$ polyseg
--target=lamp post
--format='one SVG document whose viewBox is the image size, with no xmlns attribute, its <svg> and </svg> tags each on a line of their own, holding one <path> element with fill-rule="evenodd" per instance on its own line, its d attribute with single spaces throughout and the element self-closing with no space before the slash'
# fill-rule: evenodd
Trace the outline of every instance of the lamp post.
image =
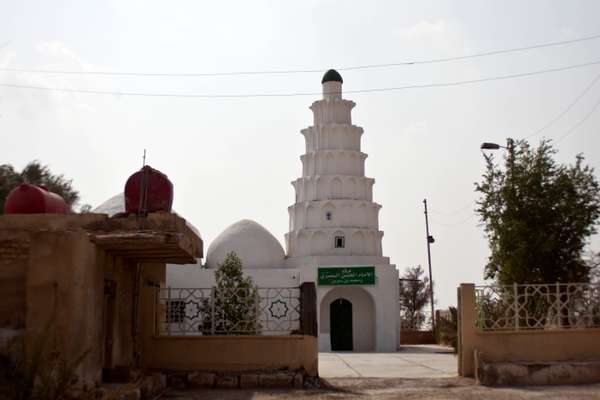
<svg viewBox="0 0 600 400">
<path fill-rule="evenodd" d="M 511 181 L 512 175 L 512 171 L 514 164 L 514 140 L 511 138 L 507 138 L 507 146 L 502 146 L 498 144 L 489 142 L 485 142 L 481 144 L 480 149 L 483 150 L 497 150 L 501 148 L 508 150 L 508 161 L 509 163 L 507 173 L 509 181 Z M 513 187 L 514 189 L 514 184 Z"/>
<path fill-rule="evenodd" d="M 423 201 L 424 206 L 424 210 L 426 229 L 426 236 L 427 248 L 428 260 L 429 274 L 430 292 L 431 314 L 431 322 L 432 330 L 435 331 L 435 318 L 434 303 L 433 284 L 432 275 L 431 258 L 430 245 L 435 242 L 434 237 L 429 233 L 428 220 L 427 200 L 425 198 Z"/>
<path fill-rule="evenodd" d="M 512 152 L 514 148 L 514 140 L 511 138 L 507 138 L 507 144 L 506 146 L 502 146 L 498 144 L 489 142 L 485 142 L 481 144 L 480 149 L 483 150 L 497 150 L 501 148 L 507 149 L 509 151 L 509 155 L 512 155 Z"/>
</svg>

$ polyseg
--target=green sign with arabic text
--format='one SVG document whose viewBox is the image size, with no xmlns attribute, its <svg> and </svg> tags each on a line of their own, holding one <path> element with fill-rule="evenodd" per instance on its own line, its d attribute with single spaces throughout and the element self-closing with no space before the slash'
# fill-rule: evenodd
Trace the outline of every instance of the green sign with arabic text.
<svg viewBox="0 0 600 400">
<path fill-rule="evenodd" d="M 336 267 L 318 268 L 318 277 L 317 281 L 319 286 L 351 285 L 375 285 L 375 266 L 354 266 L 352 267 Z"/>
</svg>

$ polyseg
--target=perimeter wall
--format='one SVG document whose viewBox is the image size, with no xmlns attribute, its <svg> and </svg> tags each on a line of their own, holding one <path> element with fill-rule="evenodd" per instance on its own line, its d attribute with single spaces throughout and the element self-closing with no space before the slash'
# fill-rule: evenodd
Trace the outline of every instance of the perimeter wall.
<svg viewBox="0 0 600 400">
<path fill-rule="evenodd" d="M 474 353 L 476 349 L 480 355 L 487 363 L 524 361 L 535 362 L 561 361 L 600 361 L 600 329 L 595 328 L 575 329 L 556 329 L 509 331 L 481 331 L 476 328 L 475 293 L 475 284 L 461 284 L 458 290 L 459 321 L 458 366 L 459 376 L 474 376 L 475 370 Z"/>
</svg>

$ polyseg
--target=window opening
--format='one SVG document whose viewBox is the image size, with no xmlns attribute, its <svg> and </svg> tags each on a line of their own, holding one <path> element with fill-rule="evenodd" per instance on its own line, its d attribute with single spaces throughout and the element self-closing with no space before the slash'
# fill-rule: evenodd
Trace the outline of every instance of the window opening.
<svg viewBox="0 0 600 400">
<path fill-rule="evenodd" d="M 345 240 L 344 236 L 335 236 L 335 241 L 334 239 L 335 244 L 335 248 L 345 248 Z"/>
<path fill-rule="evenodd" d="M 331 221 L 332 219 L 332 213 L 331 211 L 327 211 L 325 217 L 326 215 L 326 220 Z"/>
</svg>

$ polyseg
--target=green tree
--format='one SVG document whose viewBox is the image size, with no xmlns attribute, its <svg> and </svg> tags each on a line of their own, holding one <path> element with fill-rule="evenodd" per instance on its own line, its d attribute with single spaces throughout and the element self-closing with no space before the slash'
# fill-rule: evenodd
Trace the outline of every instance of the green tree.
<svg viewBox="0 0 600 400">
<path fill-rule="evenodd" d="M 235 252 L 230 252 L 218 266 L 215 272 L 216 287 L 213 287 L 213 309 L 210 302 L 205 302 L 203 307 L 204 311 L 204 317 L 201 329 L 204 334 L 233 335 L 244 334 L 248 335 L 257 334 L 260 330 L 260 325 L 258 321 L 258 308 L 260 300 L 257 287 L 253 283 L 251 277 L 243 277 L 242 262 Z"/>
<path fill-rule="evenodd" d="M 422 267 L 420 266 L 406 268 L 405 272 L 400 281 L 399 296 L 401 311 L 401 325 L 406 328 L 417 330 L 421 328 L 426 318 L 424 310 L 425 306 L 429 303 L 431 286 L 428 277 L 424 276 L 425 273 Z"/>
<path fill-rule="evenodd" d="M 58 194 L 64 199 L 68 207 L 72 208 L 78 203 L 79 197 L 79 193 L 72 186 L 72 180 L 68 180 L 62 175 L 57 175 L 52 173 L 47 165 L 42 165 L 37 159 L 27 164 L 23 170 L 19 172 L 15 170 L 13 166 L 8 164 L 0 165 L 0 215 L 4 210 L 4 205 L 6 198 L 11 190 L 18 185 L 22 183 L 26 183 L 45 186 L 51 192 Z"/>
<path fill-rule="evenodd" d="M 483 224 L 491 252 L 485 270 L 485 279 L 494 279 L 501 284 L 527 283 L 579 282 L 588 281 L 590 268 L 582 257 L 587 238 L 596 232 L 595 226 L 600 214 L 600 190 L 592 168 L 584 164 L 584 157 L 578 154 L 573 165 L 558 164 L 554 159 L 556 152 L 549 140 L 542 140 L 537 148 L 532 148 L 526 140 L 520 140 L 509 146 L 504 161 L 504 169 L 495 163 L 493 155 L 485 155 L 486 169 L 481 182 L 476 184 L 476 191 L 480 193 L 477 211 Z"/>
<path fill-rule="evenodd" d="M 457 352 L 458 326 L 458 312 L 456 307 L 451 306 L 445 311 L 438 311 L 436 317 L 436 339 L 439 344 L 444 344 L 452 346 L 455 353 Z"/>
<path fill-rule="evenodd" d="M 592 251 L 587 262 L 590 269 L 590 280 L 591 282 L 600 284 L 600 253 L 593 253 Z"/>
</svg>

